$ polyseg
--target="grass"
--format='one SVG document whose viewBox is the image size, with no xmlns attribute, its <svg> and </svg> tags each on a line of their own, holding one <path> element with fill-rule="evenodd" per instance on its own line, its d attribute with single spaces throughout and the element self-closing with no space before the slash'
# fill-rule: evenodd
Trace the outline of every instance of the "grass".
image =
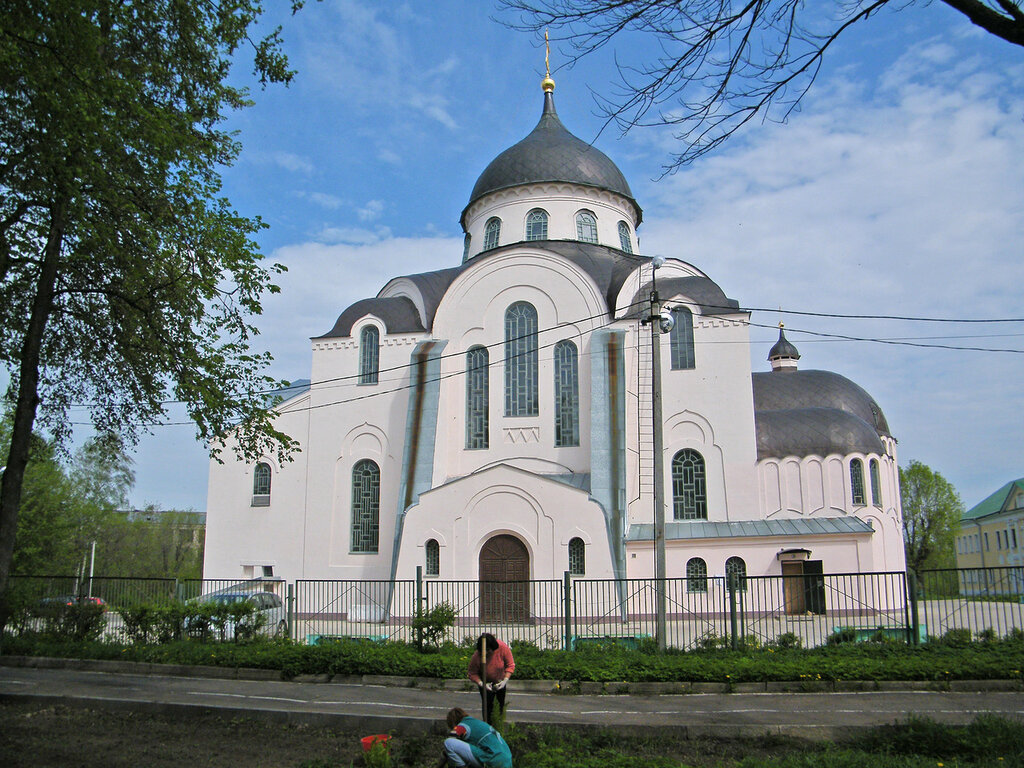
<svg viewBox="0 0 1024 768">
<path fill-rule="evenodd" d="M 274 725 L 243 719 L 227 719 L 205 714 L 179 718 L 8 701 L 0 702 L 0 764 L 6 767 L 73 766 L 80 768 L 178 768 L 183 765 L 201 765 L 210 768 L 237 768 L 242 765 L 266 768 L 344 768 L 362 764 L 361 731 Z M 583 732 L 545 727 L 514 726 L 509 735 L 517 768 L 865 768 L 1024 768 L 1024 723 L 984 715 L 967 726 L 952 727 L 921 719 L 875 729 L 844 743 L 824 744 L 780 737 L 724 740 L 685 740 L 645 735 L 630 738 L 599 730 Z M 395 737 L 390 762 L 394 768 L 434 768 L 440 752 L 440 736 Z"/>
</svg>

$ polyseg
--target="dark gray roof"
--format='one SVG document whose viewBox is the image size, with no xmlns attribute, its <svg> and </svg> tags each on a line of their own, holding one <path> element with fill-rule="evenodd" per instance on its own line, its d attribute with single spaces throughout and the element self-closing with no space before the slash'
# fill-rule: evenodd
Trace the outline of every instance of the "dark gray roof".
<svg viewBox="0 0 1024 768">
<path fill-rule="evenodd" d="M 868 393 L 849 379 L 833 372 L 816 370 L 757 372 L 752 375 L 758 454 L 758 458 L 839 454 L 844 455 L 853 452 L 881 454 L 885 451 L 879 436 L 891 436 L 884 414 Z"/>
<path fill-rule="evenodd" d="M 674 540 L 750 537 L 795 537 L 804 536 L 865 534 L 874 532 L 870 524 L 854 516 L 844 516 L 721 522 L 700 520 L 690 521 L 674 521 L 666 523 L 666 539 Z M 653 525 L 649 523 L 630 525 L 626 537 L 628 541 L 653 540 Z"/>
<path fill-rule="evenodd" d="M 768 360 L 783 358 L 798 360 L 800 355 L 797 349 L 785 336 L 783 328 L 779 328 L 779 338 L 775 345 L 771 348 L 768 354 Z"/>
<path fill-rule="evenodd" d="M 551 92 L 545 92 L 541 118 L 534 130 L 524 139 L 501 153 L 490 163 L 477 180 L 461 219 L 464 229 L 466 211 L 476 200 L 494 191 L 520 185 L 538 182 L 566 182 L 604 189 L 627 198 L 637 210 L 636 224 L 640 223 L 642 214 L 622 173 L 604 153 L 573 135 L 566 129 L 557 116 Z"/>
<path fill-rule="evenodd" d="M 803 408 L 777 411 L 756 412 L 755 416 L 758 459 L 794 456 L 827 456 L 831 454 L 847 455 L 851 453 L 884 454 L 884 447 L 878 435 L 870 425 L 850 413 L 830 408 Z"/>
<path fill-rule="evenodd" d="M 402 297 L 372 298 L 358 301 L 346 309 L 339 317 L 331 330 L 318 338 L 347 337 L 351 335 L 352 325 L 360 318 L 369 314 L 383 321 L 388 334 L 420 332 L 425 331 L 414 303 L 408 297 Z"/>
<path fill-rule="evenodd" d="M 678 295 L 688 298 L 699 306 L 701 314 L 708 315 L 730 314 L 740 311 L 738 302 L 727 297 L 722 289 L 712 279 L 702 276 L 688 276 L 659 279 L 657 283 L 658 291 L 662 301 Z M 646 283 L 634 296 L 630 304 L 638 309 L 633 314 L 646 312 L 649 306 L 648 302 L 651 289 L 650 283 Z"/>
</svg>

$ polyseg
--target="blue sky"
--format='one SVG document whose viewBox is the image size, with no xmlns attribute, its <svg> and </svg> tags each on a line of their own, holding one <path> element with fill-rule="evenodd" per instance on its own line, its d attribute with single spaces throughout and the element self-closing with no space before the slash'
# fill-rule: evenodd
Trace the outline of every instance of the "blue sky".
<svg viewBox="0 0 1024 768">
<path fill-rule="evenodd" d="M 701 268 L 744 307 L 756 308 L 751 331 L 753 370 L 769 370 L 765 359 L 781 318 L 802 355 L 801 367 L 833 370 L 851 378 L 876 397 L 897 439 L 900 464 L 920 459 L 953 481 L 968 508 L 1023 471 L 1024 354 L 921 347 L 813 336 L 809 332 L 922 344 L 1024 350 L 1024 323 L 964 324 L 879 321 L 781 315 L 778 309 L 829 314 L 991 319 L 1024 317 L 1020 293 L 1024 282 L 1024 50 L 982 33 L 940 2 L 882 11 L 841 39 L 811 91 L 787 124 L 755 124 L 710 156 L 659 181 L 661 167 L 674 147 L 670 133 L 661 129 L 602 130 L 590 92 L 610 93 L 615 76 L 612 54 L 627 60 L 647 52 L 637 39 L 570 68 L 556 46 L 551 56 L 558 112 L 569 131 L 596 144 L 620 166 L 644 212 L 640 252 L 680 258 Z M 478 175 L 495 155 L 530 132 L 540 114 L 544 54 L 539 40 L 496 23 L 490 2 L 455 0 L 403 4 L 348 0 L 324 0 L 283 21 L 287 51 L 298 74 L 292 86 L 252 91 L 257 105 L 230 118 L 245 147 L 237 164 L 225 173 L 225 193 L 242 213 L 262 216 L 269 226 L 259 239 L 268 258 L 289 266 L 279 295 L 266 298 L 260 342 L 276 356 L 271 374 L 288 380 L 309 377 L 310 337 L 326 332 L 346 305 L 375 293 L 394 275 L 453 266 L 461 262 L 462 235 L 457 221 Z M 208 459 L 189 426 L 164 426 L 142 440 L 137 455 L 133 504 L 205 510 Z"/>
</svg>

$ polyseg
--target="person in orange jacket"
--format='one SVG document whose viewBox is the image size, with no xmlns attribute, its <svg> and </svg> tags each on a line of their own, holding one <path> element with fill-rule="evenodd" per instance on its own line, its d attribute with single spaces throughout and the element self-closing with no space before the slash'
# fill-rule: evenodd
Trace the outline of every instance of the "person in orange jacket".
<svg viewBox="0 0 1024 768">
<path fill-rule="evenodd" d="M 477 647 L 468 664 L 468 676 L 480 689 L 485 722 L 492 723 L 495 712 L 495 703 L 504 713 L 507 684 L 515 669 L 515 663 L 510 647 L 490 633 L 484 633 L 478 638 Z"/>
</svg>

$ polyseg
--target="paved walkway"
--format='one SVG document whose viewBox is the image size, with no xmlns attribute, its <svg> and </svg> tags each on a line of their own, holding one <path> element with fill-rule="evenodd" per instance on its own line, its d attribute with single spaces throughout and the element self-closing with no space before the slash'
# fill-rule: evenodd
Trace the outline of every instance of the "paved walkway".
<svg viewBox="0 0 1024 768">
<path fill-rule="evenodd" d="M 345 722 L 353 727 L 407 734 L 439 730 L 446 710 L 457 705 L 472 713 L 479 709 L 479 696 L 459 681 L 432 681 L 432 690 L 402 678 L 368 678 L 326 682 L 284 682 L 277 673 L 254 670 L 217 670 L 212 668 L 30 660 L 0 657 L 0 700 L 32 698 L 49 702 L 177 714 L 197 711 L 324 726 Z M 554 684 L 513 680 L 509 687 L 509 717 L 516 721 L 574 727 L 603 727 L 635 731 L 653 727 L 677 732 L 680 737 L 710 736 L 727 737 L 779 734 L 830 740 L 856 729 L 894 722 L 915 713 L 948 723 L 965 723 L 985 712 L 1024 720 L 1024 691 L 1018 683 L 976 683 L 951 691 L 912 690 L 908 685 L 891 684 L 894 690 L 815 693 L 772 692 L 602 695 L 549 693 Z M 17 666 L 52 662 L 53 668 Z"/>
</svg>

